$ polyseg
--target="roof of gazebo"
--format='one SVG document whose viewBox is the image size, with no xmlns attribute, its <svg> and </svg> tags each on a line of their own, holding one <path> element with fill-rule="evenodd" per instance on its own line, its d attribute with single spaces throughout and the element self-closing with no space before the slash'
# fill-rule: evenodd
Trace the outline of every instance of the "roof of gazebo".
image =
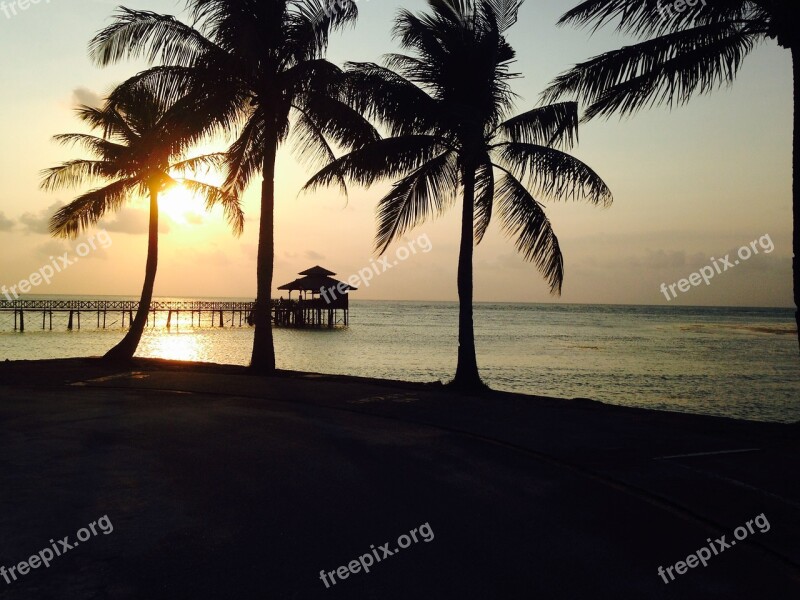
<svg viewBox="0 0 800 600">
<path fill-rule="evenodd" d="M 354 291 L 358 289 L 346 283 L 336 280 L 328 275 L 336 274 L 318 266 L 299 273 L 305 277 L 296 279 L 291 282 L 282 285 L 276 288 L 280 290 L 299 291 L 311 291 L 319 294 L 321 288 L 328 289 L 335 289 L 342 285 L 346 291 Z"/>
<path fill-rule="evenodd" d="M 318 265 L 306 270 L 299 273 L 299 275 L 306 275 L 311 276 L 315 275 L 326 276 L 332 276 L 337 274 Z"/>
</svg>

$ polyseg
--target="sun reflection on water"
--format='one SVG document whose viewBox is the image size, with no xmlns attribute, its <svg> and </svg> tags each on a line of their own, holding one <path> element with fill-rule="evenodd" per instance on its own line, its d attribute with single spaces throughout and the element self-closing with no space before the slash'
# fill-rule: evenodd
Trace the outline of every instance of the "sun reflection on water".
<svg viewBox="0 0 800 600">
<path fill-rule="evenodd" d="M 143 338 L 137 355 L 148 356 L 173 360 L 194 361 L 208 360 L 209 353 L 207 346 L 207 341 L 202 339 L 191 331 L 184 333 L 160 331 Z"/>
</svg>

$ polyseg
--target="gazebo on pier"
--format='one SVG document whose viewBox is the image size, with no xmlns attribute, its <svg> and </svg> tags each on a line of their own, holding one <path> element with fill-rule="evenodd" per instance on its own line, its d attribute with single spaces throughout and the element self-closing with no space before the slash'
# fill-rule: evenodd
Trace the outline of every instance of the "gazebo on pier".
<svg viewBox="0 0 800 600">
<path fill-rule="evenodd" d="M 302 277 L 278 287 L 278 289 L 289 291 L 288 299 L 280 299 L 274 303 L 274 322 L 276 326 L 332 328 L 339 324 L 349 326 L 349 292 L 358 289 L 333 278 L 335 273 L 319 266 L 315 266 L 299 273 Z M 292 300 L 292 291 L 298 292 L 298 299 Z"/>
</svg>

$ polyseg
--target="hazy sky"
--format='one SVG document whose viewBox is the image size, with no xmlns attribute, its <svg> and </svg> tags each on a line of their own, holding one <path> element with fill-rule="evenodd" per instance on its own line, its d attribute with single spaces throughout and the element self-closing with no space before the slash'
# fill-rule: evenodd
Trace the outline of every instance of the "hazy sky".
<svg viewBox="0 0 800 600">
<path fill-rule="evenodd" d="M 535 268 L 522 260 L 495 221 L 475 255 L 475 296 L 478 301 L 667 304 L 659 285 L 674 283 L 725 255 L 768 234 L 775 251 L 757 255 L 674 299 L 670 304 L 791 306 L 791 74 L 789 53 L 769 43 L 749 56 L 735 85 L 672 111 L 659 107 L 625 120 L 596 121 L 583 126 L 576 154 L 604 178 L 616 197 L 607 210 L 580 203 L 552 203 L 547 206 L 565 258 L 564 295 L 554 299 Z M 0 53 L 4 57 L 0 104 L 0 221 L 0 285 L 11 286 L 86 239 L 67 242 L 48 237 L 45 224 L 55 208 L 71 200 L 79 191 L 48 194 L 38 190 L 39 170 L 78 156 L 80 151 L 57 146 L 51 136 L 81 129 L 71 110 L 76 103 L 95 100 L 144 65 L 125 64 L 105 69 L 96 68 L 87 58 L 87 41 L 109 21 L 117 2 L 102 0 L 43 0 L 16 14 L 0 12 Z M 376 205 L 386 187 L 352 190 L 348 201 L 333 191 L 297 196 L 310 172 L 298 165 L 289 148 L 281 150 L 277 169 L 275 286 L 292 280 L 297 272 L 318 263 L 338 273 L 342 279 L 371 263 Z M 255 296 L 255 262 L 259 209 L 259 185 L 253 185 L 243 200 L 248 221 L 242 238 L 233 238 L 218 213 L 204 214 L 201 206 L 186 199 L 165 200 L 156 296 Z M 515 82 L 519 111 L 535 106 L 540 92 L 555 75 L 588 56 L 631 42 L 609 31 L 590 37 L 586 31 L 554 26 L 559 16 L 578 0 L 527 0 L 508 36 L 519 57 L 514 68 L 524 76 Z M 34 292 L 53 294 L 138 294 L 142 284 L 146 247 L 146 205 L 139 202 L 102 222 L 113 243 L 90 253 Z M 427 235 L 433 250 L 416 253 L 359 290 L 354 298 L 454 300 L 460 211 L 455 209 L 408 234 L 407 241 Z M 424 6 L 423 1 L 360 0 L 358 25 L 333 39 L 328 57 L 335 62 L 374 60 L 398 48 L 389 35 L 392 21 L 401 5 L 416 11 Z M 184 4 L 173 0 L 135 0 L 127 6 L 178 15 Z M 392 260 L 404 241 L 388 250 Z"/>
</svg>

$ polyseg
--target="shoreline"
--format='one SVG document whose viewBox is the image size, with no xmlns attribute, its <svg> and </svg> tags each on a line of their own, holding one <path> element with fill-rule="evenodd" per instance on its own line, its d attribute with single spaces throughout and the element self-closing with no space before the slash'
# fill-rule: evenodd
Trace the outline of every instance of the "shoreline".
<svg viewBox="0 0 800 600">
<path fill-rule="evenodd" d="M 220 375 L 235 375 L 255 378 L 264 377 L 250 372 L 248 367 L 234 364 L 141 357 L 136 357 L 127 365 L 114 365 L 103 362 L 100 357 L 70 357 L 72 358 L 7 360 L 0 362 L 0 377 L 12 377 L 9 381 L 16 382 L 15 377 L 20 377 L 43 367 L 53 367 L 73 373 L 76 367 L 88 368 L 92 372 L 103 372 L 116 373 L 134 370 L 161 371 L 184 373 L 204 373 Z M 598 410 L 662 414 L 738 422 L 800 428 L 800 420 L 791 422 L 744 419 L 726 416 L 616 404 L 590 398 L 578 397 L 568 398 L 489 389 L 488 391 L 471 393 L 471 397 L 500 398 L 555 403 L 580 403 Z M 344 384 L 366 384 L 404 389 L 453 393 L 442 381 L 419 382 L 396 379 L 388 379 L 350 375 L 278 369 L 270 377 L 288 379 L 313 379 L 317 381 Z M 60 383 L 67 383 L 68 377 Z"/>
</svg>

